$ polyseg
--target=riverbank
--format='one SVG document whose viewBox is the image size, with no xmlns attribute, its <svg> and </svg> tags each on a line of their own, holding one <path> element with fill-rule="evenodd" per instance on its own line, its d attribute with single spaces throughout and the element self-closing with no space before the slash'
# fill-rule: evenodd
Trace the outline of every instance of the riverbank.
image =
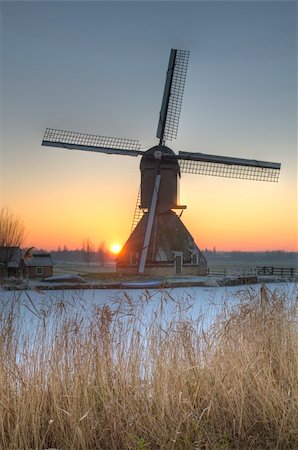
<svg viewBox="0 0 298 450">
<path fill-rule="evenodd" d="M 41 290 L 63 290 L 106 289 L 160 289 L 180 287 L 210 287 L 233 286 L 238 286 L 261 283 L 275 283 L 296 282 L 293 278 L 270 276 L 236 276 L 220 277 L 216 276 L 184 277 L 172 277 L 156 278 L 136 276 L 126 277 L 105 276 L 100 279 L 79 275 L 72 275 L 65 274 L 63 275 L 55 276 L 42 280 L 17 280 L 13 279 L 2 282 L 0 289 L 5 290 L 30 290 L 34 289 Z"/>
</svg>

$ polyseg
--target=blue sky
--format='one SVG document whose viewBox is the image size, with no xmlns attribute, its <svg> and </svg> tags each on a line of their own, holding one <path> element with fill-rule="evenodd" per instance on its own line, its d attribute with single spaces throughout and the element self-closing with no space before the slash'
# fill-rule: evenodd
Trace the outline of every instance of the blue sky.
<svg viewBox="0 0 298 450">
<path fill-rule="evenodd" d="M 1 154 L 3 203 L 12 205 L 31 223 L 26 211 L 46 197 L 55 186 L 60 197 L 64 195 L 65 185 L 99 183 L 91 203 L 95 209 L 117 208 L 117 201 L 123 203 L 123 198 L 98 198 L 108 184 L 118 185 L 124 191 L 132 214 L 139 181 L 138 161 L 124 158 L 76 153 L 40 147 L 43 131 L 48 127 L 106 135 L 139 139 L 144 149 L 157 143 L 155 136 L 170 48 L 191 50 L 178 136 L 170 145 L 174 150 L 193 151 L 281 162 L 283 171 L 277 191 L 264 186 L 264 195 L 271 195 L 277 199 L 287 198 L 292 211 L 296 209 L 297 147 L 297 3 L 292 1 L 132 2 L 29 2 L 1 1 L 1 125 L 2 131 Z M 195 192 L 209 187 L 210 181 L 197 180 L 185 181 L 184 201 L 191 204 L 195 214 L 199 214 Z M 222 190 L 221 181 L 212 179 L 212 191 Z M 51 197 L 47 210 L 52 216 L 55 200 Z M 17 185 L 22 186 L 23 200 L 19 203 Z M 107 229 L 98 227 L 101 234 L 107 234 Z M 210 197 L 205 203 L 213 202 L 215 197 Z M 89 231 L 85 224 L 83 234 Z M 285 207 L 277 202 L 276 208 Z"/>
</svg>

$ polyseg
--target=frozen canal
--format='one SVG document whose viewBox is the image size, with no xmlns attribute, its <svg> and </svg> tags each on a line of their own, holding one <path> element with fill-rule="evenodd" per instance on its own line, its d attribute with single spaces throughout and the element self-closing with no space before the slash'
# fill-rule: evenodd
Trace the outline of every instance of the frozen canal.
<svg viewBox="0 0 298 450">
<path fill-rule="evenodd" d="M 55 324 L 62 318 L 72 319 L 87 323 L 95 310 L 107 306 L 116 317 L 139 317 L 143 324 L 155 318 L 167 321 L 178 320 L 183 317 L 195 321 L 199 321 L 205 328 L 209 326 L 217 315 L 221 313 L 226 306 L 231 306 L 249 299 L 260 292 L 261 284 L 256 285 L 223 287 L 186 287 L 159 290 L 130 289 L 126 291 L 103 289 L 88 290 L 22 291 L 0 291 L 0 313 L 2 317 L 8 314 L 12 307 L 14 308 L 14 317 L 18 317 L 18 330 L 28 330 L 32 331 L 41 324 Z M 275 292 L 285 293 L 286 297 L 292 300 L 297 297 L 297 283 L 272 283 L 266 285 L 270 292 Z"/>
</svg>

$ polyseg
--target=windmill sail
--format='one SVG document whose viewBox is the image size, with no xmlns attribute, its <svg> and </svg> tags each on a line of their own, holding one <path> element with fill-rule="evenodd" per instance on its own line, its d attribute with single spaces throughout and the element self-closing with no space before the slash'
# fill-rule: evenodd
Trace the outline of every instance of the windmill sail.
<svg viewBox="0 0 298 450">
<path fill-rule="evenodd" d="M 160 139 L 160 145 L 162 145 L 165 140 L 171 140 L 177 138 L 178 127 L 182 103 L 184 89 L 189 56 L 189 51 L 178 50 L 172 49 L 170 55 L 170 56 L 162 103 L 159 119 L 157 134 L 156 136 Z"/>
<path fill-rule="evenodd" d="M 140 144 L 138 140 L 125 139 L 112 137 L 100 136 L 89 134 L 47 128 L 43 137 L 42 146 L 59 147 L 69 149 L 98 152 L 109 154 L 115 154 L 133 156 L 138 156 L 144 154 L 140 149 Z"/>
<path fill-rule="evenodd" d="M 140 167 L 141 173 L 141 184 L 135 214 L 132 233 L 117 259 L 117 269 L 129 273 L 154 273 L 168 275 L 174 270 L 181 276 L 183 267 L 186 274 L 206 275 L 207 262 L 195 243 L 193 238 L 173 210 L 186 208 L 178 204 L 178 183 L 180 172 L 261 181 L 277 182 L 281 167 L 279 163 L 240 158 L 211 155 L 201 153 L 181 152 L 177 155 L 169 148 L 165 146 L 165 141 L 175 139 L 177 134 L 190 51 L 171 49 L 157 132 L 160 144 L 142 152 L 139 141 L 135 140 L 110 137 L 47 128 L 42 143 L 45 146 L 120 155 L 142 156 Z"/>
<path fill-rule="evenodd" d="M 239 158 L 211 155 L 199 153 L 183 152 L 179 152 L 178 158 L 181 172 L 187 173 L 225 177 L 242 179 L 259 181 L 276 182 L 278 181 L 281 165 L 278 163 L 263 161 Z"/>
</svg>

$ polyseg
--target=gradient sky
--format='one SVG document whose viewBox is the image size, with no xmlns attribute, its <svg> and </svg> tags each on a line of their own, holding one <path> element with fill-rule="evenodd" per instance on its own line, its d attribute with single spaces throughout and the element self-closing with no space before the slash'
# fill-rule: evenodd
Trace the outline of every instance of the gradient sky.
<svg viewBox="0 0 298 450">
<path fill-rule="evenodd" d="M 108 246 L 114 243 L 124 244 L 129 235 L 139 186 L 139 159 L 41 147 L 44 128 L 50 127 L 102 135 L 139 139 L 144 150 L 156 144 L 156 131 L 170 49 L 174 48 L 190 50 L 190 58 L 178 135 L 178 139 L 169 144 L 174 151 L 188 151 L 282 162 L 282 168 L 279 184 L 227 179 L 183 174 L 180 185 L 180 203 L 189 206 L 181 218 L 202 249 L 206 247 L 227 250 L 297 250 L 297 3 L 293 1 L 102 2 L 42 1 L 1 1 L 1 204 L 10 206 L 24 221 L 28 231 L 25 245 L 51 249 L 65 245 L 71 248 L 79 247 L 88 236 L 95 245 L 104 240 Z"/>
</svg>

